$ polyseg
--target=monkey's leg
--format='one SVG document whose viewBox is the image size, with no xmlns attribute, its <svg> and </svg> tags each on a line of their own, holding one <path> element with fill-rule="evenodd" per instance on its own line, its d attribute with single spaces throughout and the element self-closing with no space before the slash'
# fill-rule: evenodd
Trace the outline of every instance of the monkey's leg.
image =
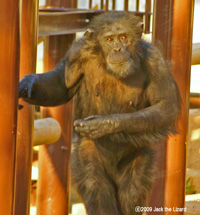
<svg viewBox="0 0 200 215">
<path fill-rule="evenodd" d="M 80 145 L 73 150 L 71 161 L 72 178 L 72 182 L 77 188 L 78 193 L 79 193 L 86 208 L 88 215 L 123 215 L 119 211 L 118 207 L 119 207 L 117 200 L 117 193 L 116 189 L 114 185 L 105 171 L 102 160 L 96 147 L 93 141 L 89 140 L 84 140 Z"/>
<path fill-rule="evenodd" d="M 138 208 L 140 207 L 144 207 L 146 204 L 146 200 L 149 194 L 152 184 L 154 171 L 153 158 L 153 151 L 150 149 L 142 149 L 144 150 L 140 151 L 136 158 L 129 163 L 124 166 L 120 166 L 118 182 L 119 189 L 118 192 L 118 196 L 122 212 L 125 215 L 135 215 L 142 214 Z"/>
</svg>

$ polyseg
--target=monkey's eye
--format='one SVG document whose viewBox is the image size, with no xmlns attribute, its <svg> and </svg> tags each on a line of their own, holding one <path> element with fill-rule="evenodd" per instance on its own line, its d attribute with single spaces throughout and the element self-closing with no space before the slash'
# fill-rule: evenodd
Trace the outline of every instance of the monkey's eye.
<svg viewBox="0 0 200 215">
<path fill-rule="evenodd" d="M 126 40 L 127 38 L 127 36 L 125 35 L 121 35 L 120 39 L 122 40 Z"/>
<path fill-rule="evenodd" d="M 113 38 L 109 37 L 106 39 L 108 42 L 112 42 L 113 40 Z"/>
</svg>

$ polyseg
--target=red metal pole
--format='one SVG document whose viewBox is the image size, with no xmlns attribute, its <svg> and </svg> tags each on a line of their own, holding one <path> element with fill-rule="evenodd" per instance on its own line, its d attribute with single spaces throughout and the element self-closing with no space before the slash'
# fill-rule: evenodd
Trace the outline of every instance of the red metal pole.
<svg viewBox="0 0 200 215">
<path fill-rule="evenodd" d="M 19 68 L 19 48 L 20 50 L 19 41 L 19 20 L 20 0 L 14 1 L 1 1 L 0 12 L 0 45 L 1 49 L 0 54 L 0 101 L 1 105 L 0 108 L 0 205 L 0 215 L 14 215 L 13 209 L 14 195 L 14 188 L 15 166 L 16 142 L 17 112 L 18 94 Z"/>
<path fill-rule="evenodd" d="M 178 123 L 179 129 L 179 134 L 173 137 L 170 137 L 167 144 L 167 149 L 166 172 L 167 176 L 166 180 L 165 199 L 165 206 L 169 208 L 183 208 L 185 199 L 185 171 L 186 153 L 187 133 L 188 121 L 189 99 L 190 80 L 191 60 L 192 38 L 193 17 L 194 1 L 192 0 L 186 0 L 182 1 L 178 0 L 174 0 L 173 5 L 173 25 L 172 36 L 171 57 L 173 64 L 172 68 L 172 72 L 178 84 L 180 91 L 182 99 L 182 112 Z M 165 214 L 174 214 L 173 210 L 172 212 L 168 212 Z M 175 214 L 183 214 L 183 212 L 178 212 Z"/>
<path fill-rule="evenodd" d="M 16 172 L 15 211 L 15 215 L 25 215 L 29 214 L 30 206 L 30 195 L 31 181 L 32 159 L 32 136 L 34 115 L 34 107 L 28 104 L 22 100 L 18 102 L 25 107 L 18 112 L 18 117 L 17 148 L 16 163 L 17 161 Z M 20 79 L 27 75 L 31 73 L 35 73 L 36 67 L 36 61 L 37 39 L 37 31 L 38 9 L 38 1 L 28 0 L 22 0 L 22 20 L 21 41 L 20 64 Z"/>
</svg>

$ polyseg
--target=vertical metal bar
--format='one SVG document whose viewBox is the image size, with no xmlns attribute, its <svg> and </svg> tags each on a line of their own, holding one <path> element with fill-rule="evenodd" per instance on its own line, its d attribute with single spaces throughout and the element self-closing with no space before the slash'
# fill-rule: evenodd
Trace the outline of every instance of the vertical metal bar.
<svg viewBox="0 0 200 215">
<path fill-rule="evenodd" d="M 62 135 L 59 141 L 51 145 L 47 146 L 42 146 L 40 149 L 39 154 L 44 156 L 41 160 L 39 158 L 39 166 L 43 168 L 39 168 L 38 194 L 37 209 L 37 214 L 56 214 L 63 215 L 68 214 L 69 208 L 69 187 L 70 183 L 69 164 L 71 148 L 72 132 L 72 102 L 70 102 L 66 105 L 61 106 L 54 108 L 45 108 L 46 116 L 51 116 L 57 120 L 60 124 L 62 129 Z M 60 60 L 65 54 L 69 46 L 75 38 L 75 35 L 61 35 L 59 36 L 53 36 L 46 38 L 44 58 L 44 63 L 45 71 L 48 71 L 54 68 Z M 56 0 L 47 0 L 47 4 L 48 3 L 53 6 L 73 8 L 77 8 L 77 0 L 65 1 L 67 0 L 60 0 L 59 2 Z M 51 189 L 42 189 L 45 187 Z M 49 170 L 45 172 L 43 170 Z"/>
<path fill-rule="evenodd" d="M 20 48 L 19 43 L 19 22 L 20 0 L 14 1 L 1 1 L 0 12 L 0 45 L 1 49 L 0 54 L 0 104 L 1 102 L 0 111 L 0 204 L 1 202 L 0 211 L 0 215 L 14 215 L 14 187 L 15 167 L 16 145 L 16 138 L 17 116 L 18 91 L 19 71 L 19 53 Z"/>
<path fill-rule="evenodd" d="M 153 23 L 153 43 L 157 43 L 158 40 L 159 42 L 159 46 L 163 46 L 163 51 L 166 59 L 170 60 L 171 58 L 171 45 L 172 23 L 173 15 L 172 17 L 173 5 L 173 0 L 164 0 L 162 1 L 158 0 L 154 0 Z M 156 178 L 155 178 L 153 186 L 149 200 L 148 205 L 153 208 L 157 207 L 158 208 L 164 207 L 165 187 L 166 171 L 165 173 L 166 167 L 166 145 L 167 145 L 166 141 L 162 143 L 157 145 L 154 149 L 156 152 L 156 160 L 155 162 L 157 166 L 156 168 L 157 170 Z M 152 213 L 146 213 L 150 215 Z"/>
<path fill-rule="evenodd" d="M 69 0 L 71 1 L 65 0 L 46 0 L 46 5 L 49 6 L 59 7 L 72 8 L 77 8 L 77 0 Z"/>
<path fill-rule="evenodd" d="M 109 0 L 106 0 L 105 11 L 108 11 L 109 9 Z"/>
<path fill-rule="evenodd" d="M 89 9 L 93 8 L 92 7 L 92 0 L 89 0 Z"/>
<path fill-rule="evenodd" d="M 38 197 L 38 203 L 37 205 L 38 215 L 43 214 L 52 214 L 53 212 L 56 214 L 63 215 L 68 214 L 69 206 L 68 204 L 69 200 L 69 162 L 71 149 L 72 131 L 72 102 L 70 102 L 66 105 L 53 108 L 43 108 L 45 118 L 46 117 L 51 116 L 57 120 L 61 126 L 62 130 L 62 135 L 60 140 L 55 143 L 51 145 L 45 146 L 40 147 L 39 156 L 39 165 Z M 65 54 L 69 46 L 74 39 L 75 35 L 61 35 L 59 36 L 52 36 L 47 40 L 47 44 L 44 55 L 44 60 L 45 71 L 48 71 L 54 68 Z M 44 189 L 44 187 L 48 187 L 51 189 Z"/>
<path fill-rule="evenodd" d="M 136 11 L 139 11 L 139 0 L 136 0 Z"/>
<path fill-rule="evenodd" d="M 30 208 L 30 195 L 31 181 L 32 159 L 32 139 L 33 123 L 34 115 L 33 106 L 29 105 L 22 100 L 20 100 L 20 104 L 24 105 L 24 108 L 18 112 L 18 125 L 17 140 L 16 167 L 16 177 L 15 200 L 15 215 L 25 215 L 29 214 Z M 38 10 L 38 6 L 39 2 L 31 0 L 22 0 L 22 24 L 21 37 L 20 68 L 20 79 L 29 74 L 35 72 L 36 68 L 36 61 L 37 39 L 37 32 Z"/>
<path fill-rule="evenodd" d="M 103 11 L 104 4 L 104 0 L 101 0 L 101 8 Z"/>
<path fill-rule="evenodd" d="M 150 33 L 150 27 L 149 29 L 150 25 L 150 17 L 149 13 L 151 12 L 151 0 L 146 0 L 145 11 L 145 31 L 143 32 L 147 33 L 145 34 Z"/>
<path fill-rule="evenodd" d="M 112 3 L 112 10 L 115 10 L 116 6 L 116 0 L 113 0 Z"/>
<path fill-rule="evenodd" d="M 187 134 L 188 120 L 189 102 L 190 80 L 191 61 L 192 39 L 193 16 L 194 6 L 194 0 L 183 0 L 185 1 L 174 0 L 173 5 L 173 24 L 172 37 L 171 58 L 173 63 L 172 72 L 178 84 L 180 90 L 182 101 L 182 110 L 180 118 L 178 123 L 179 129 L 179 134 L 173 137 L 169 138 L 167 146 L 167 158 L 166 162 L 167 172 L 166 184 L 165 197 L 165 206 L 169 208 L 177 207 L 182 208 L 184 207 L 185 195 L 185 174 L 186 152 Z M 178 214 L 185 214 L 182 212 Z"/>
<path fill-rule="evenodd" d="M 152 38 L 155 44 L 156 43 L 161 43 L 162 47 L 165 57 L 167 60 L 171 60 L 171 46 L 172 32 L 173 8 L 173 0 L 164 0 L 162 1 L 158 0 L 154 0 L 153 22 L 153 29 Z"/>
<path fill-rule="evenodd" d="M 124 10 L 127 11 L 128 11 L 128 3 L 129 1 L 128 0 L 124 0 Z"/>
</svg>

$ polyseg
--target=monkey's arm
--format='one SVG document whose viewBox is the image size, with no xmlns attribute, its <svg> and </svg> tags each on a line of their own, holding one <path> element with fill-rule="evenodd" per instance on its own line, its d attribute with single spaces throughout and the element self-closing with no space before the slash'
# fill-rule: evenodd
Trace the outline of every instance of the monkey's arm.
<svg viewBox="0 0 200 215">
<path fill-rule="evenodd" d="M 39 105 L 44 106 L 55 106 L 63 104 L 69 101 L 73 96 L 76 92 L 79 86 L 78 81 L 73 87 L 69 88 L 66 87 L 65 80 L 65 67 L 66 57 L 61 60 L 61 61 L 55 69 L 46 73 L 42 74 L 33 74 L 26 76 L 20 81 L 19 86 L 19 97 L 21 97 L 27 102 L 31 104 Z"/>
</svg>

